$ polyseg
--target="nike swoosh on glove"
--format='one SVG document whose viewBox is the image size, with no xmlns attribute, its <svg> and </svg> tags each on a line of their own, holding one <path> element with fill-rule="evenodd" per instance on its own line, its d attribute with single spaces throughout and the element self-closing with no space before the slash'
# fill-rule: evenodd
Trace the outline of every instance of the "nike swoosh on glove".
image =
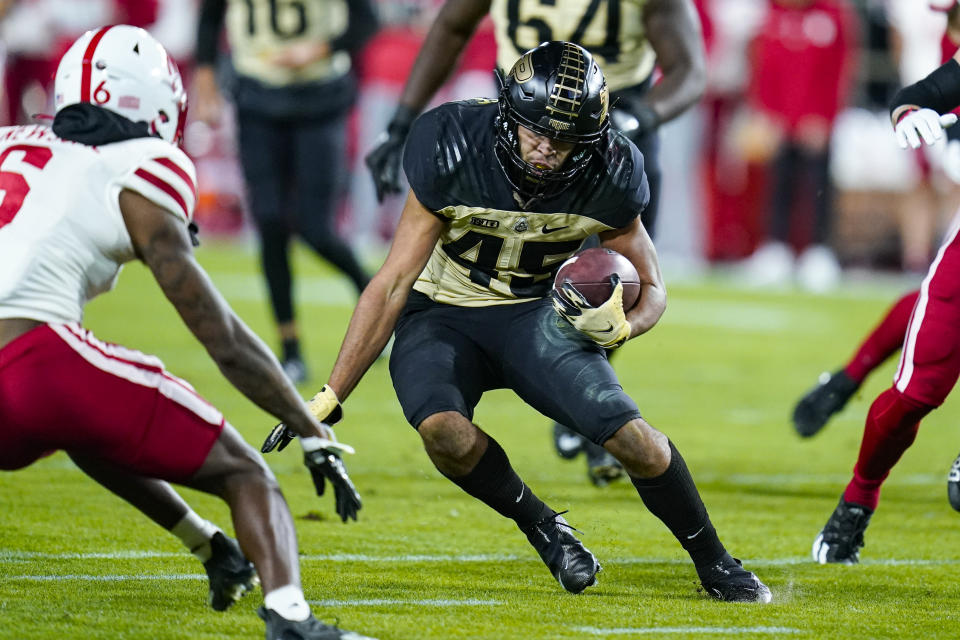
<svg viewBox="0 0 960 640">
<path fill-rule="evenodd" d="M 553 308 L 576 329 L 604 348 L 611 349 L 621 346 L 631 335 L 631 327 L 625 316 L 623 305 L 623 286 L 619 275 L 615 273 L 610 276 L 612 291 L 611 297 L 598 307 L 593 307 L 572 283 L 566 282 L 562 284 L 560 291 L 554 289 L 552 295 Z"/>
</svg>

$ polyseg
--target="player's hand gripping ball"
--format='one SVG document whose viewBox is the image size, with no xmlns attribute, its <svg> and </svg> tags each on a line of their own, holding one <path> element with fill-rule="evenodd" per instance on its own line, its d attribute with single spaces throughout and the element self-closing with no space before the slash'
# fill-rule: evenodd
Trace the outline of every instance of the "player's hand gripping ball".
<svg viewBox="0 0 960 640">
<path fill-rule="evenodd" d="M 598 344 L 606 348 L 618 347 L 630 337 L 631 328 L 624 313 L 635 305 L 640 295 L 639 275 L 631 262 L 619 253 L 605 248 L 592 248 L 578 254 L 561 265 L 556 277 L 552 294 L 555 310 L 576 328 Z"/>
</svg>

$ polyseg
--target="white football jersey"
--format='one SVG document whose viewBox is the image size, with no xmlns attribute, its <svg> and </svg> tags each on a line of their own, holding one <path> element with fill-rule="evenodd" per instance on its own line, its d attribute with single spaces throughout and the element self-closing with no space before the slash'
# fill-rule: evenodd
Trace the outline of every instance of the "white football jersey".
<svg viewBox="0 0 960 640">
<path fill-rule="evenodd" d="M 192 218 L 197 196 L 195 167 L 181 150 L 159 138 L 140 138 L 99 146 L 89 146 L 60 139 L 46 126 L 0 127 L 0 318 L 26 318 L 55 323 L 81 322 L 85 302 L 112 288 L 122 265 L 136 256 L 119 207 L 119 193 L 126 188 L 136 192 L 169 211 L 187 224 Z"/>
</svg>

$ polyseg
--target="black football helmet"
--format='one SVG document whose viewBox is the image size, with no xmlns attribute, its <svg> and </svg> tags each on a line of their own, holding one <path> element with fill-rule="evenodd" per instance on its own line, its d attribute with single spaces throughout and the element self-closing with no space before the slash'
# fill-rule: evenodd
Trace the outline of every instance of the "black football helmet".
<svg viewBox="0 0 960 640">
<path fill-rule="evenodd" d="M 497 119 L 496 156 L 512 186 L 525 198 L 554 196 L 571 184 L 573 178 L 586 167 L 604 139 L 608 128 L 609 93 L 603 73 L 588 51 L 575 43 L 556 41 L 544 43 L 522 55 L 504 79 L 499 94 L 499 115 Z M 557 140 L 577 144 L 566 161 L 558 170 L 541 169 L 525 162 L 521 156 L 517 131 L 518 124 L 536 133 Z"/>
</svg>

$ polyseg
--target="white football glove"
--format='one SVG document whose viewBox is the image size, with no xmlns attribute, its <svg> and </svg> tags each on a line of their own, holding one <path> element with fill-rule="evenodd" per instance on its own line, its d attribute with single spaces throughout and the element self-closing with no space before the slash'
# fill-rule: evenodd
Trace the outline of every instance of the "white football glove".
<svg viewBox="0 0 960 640">
<path fill-rule="evenodd" d="M 632 328 L 625 316 L 623 305 L 623 286 L 618 274 L 614 273 L 609 277 L 613 290 L 610 298 L 598 307 L 593 307 L 572 283 L 566 282 L 561 285 L 561 291 L 553 290 L 552 298 L 553 306 L 557 313 L 569 322 L 579 331 L 604 348 L 611 349 L 621 346 L 630 336 Z"/>
<path fill-rule="evenodd" d="M 957 116 L 952 113 L 940 115 L 934 110 L 926 108 L 917 109 L 913 108 L 897 122 L 894 128 L 898 143 L 903 148 L 919 148 L 922 143 L 933 146 L 943 135 L 943 129 L 957 123 Z"/>
</svg>

